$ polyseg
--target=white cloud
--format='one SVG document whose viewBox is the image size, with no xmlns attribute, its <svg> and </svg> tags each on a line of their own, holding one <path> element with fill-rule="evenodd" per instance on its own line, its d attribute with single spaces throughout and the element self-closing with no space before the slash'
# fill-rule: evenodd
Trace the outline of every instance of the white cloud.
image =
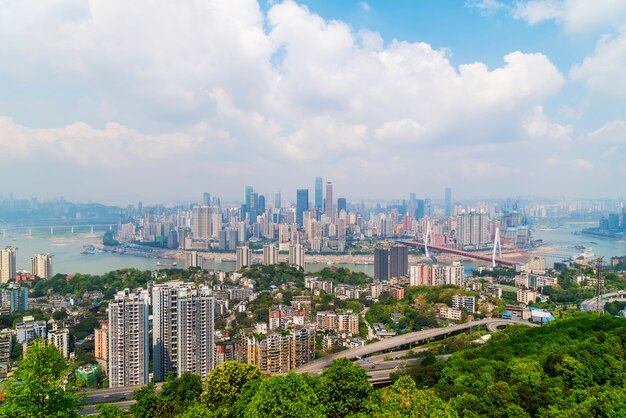
<svg viewBox="0 0 626 418">
<path fill-rule="evenodd" d="M 365 1 L 361 1 L 359 4 L 360 7 L 363 11 L 368 12 L 371 10 L 371 6 L 366 2 Z"/>
<path fill-rule="evenodd" d="M 513 17 L 524 20 L 533 25 L 549 20 L 555 20 L 564 26 L 567 31 L 574 32 L 586 31 L 598 28 L 615 27 L 623 26 L 626 18 L 626 2 L 621 0 L 530 0 L 516 2 L 512 12 Z"/>
<path fill-rule="evenodd" d="M 97 129 L 84 123 L 76 123 L 60 128 L 37 129 L 29 128 L 16 124 L 12 119 L 0 116 L 0 147 L 3 151 L 3 156 L 11 158 L 26 157 L 43 152 L 67 160 L 73 161 L 81 165 L 94 165 L 115 166 L 126 165 L 134 161 L 149 162 L 192 153 L 204 141 L 203 137 L 179 134 L 146 135 L 115 123 L 109 123 L 102 129 Z"/>
<path fill-rule="evenodd" d="M 587 160 L 580 158 L 575 160 L 576 166 L 581 169 L 586 171 L 590 171 L 594 168 L 592 163 L 591 163 Z"/>
<path fill-rule="evenodd" d="M 508 8 L 505 4 L 497 0 L 466 0 L 465 7 L 475 8 L 479 10 L 483 15 L 490 16 L 495 14 L 500 11 Z"/>
<path fill-rule="evenodd" d="M 626 145 L 626 122 L 623 120 L 615 120 L 606 123 L 596 130 L 590 133 L 586 137 L 586 139 L 594 144 L 611 143 Z"/>
<path fill-rule="evenodd" d="M 582 63 L 573 67 L 570 73 L 571 80 L 583 82 L 591 91 L 614 97 L 626 98 L 626 79 L 624 76 L 624 68 L 626 68 L 626 31 L 615 37 L 603 37 L 598 43 L 593 54 L 585 57 Z"/>
<path fill-rule="evenodd" d="M 456 174 L 441 168 L 463 161 L 461 173 L 470 180 L 472 172 L 509 176 L 535 161 L 515 152 L 514 141 L 568 139 L 573 129 L 549 118 L 543 110 L 544 101 L 559 93 L 566 80 L 545 54 L 513 51 L 504 56 L 502 64 L 490 67 L 478 61 L 454 66 L 448 50 L 437 49 L 427 43 L 395 40 L 385 44 L 380 34 L 365 29 L 355 32 L 346 22 L 325 19 L 292 1 L 273 4 L 265 16 L 255 0 L 207 0 L 200 2 L 84 0 L 40 2 L 25 0 L 6 3 L 0 9 L 0 70 L 10 80 L 38 86 L 63 86 L 63 114 L 57 114 L 57 103 L 38 99 L 39 95 L 16 97 L 15 109 L 34 107 L 26 116 L 3 112 L 21 123 L 3 119 L 0 140 L 18 161 L 28 159 L 31 152 L 44 153 L 64 161 L 92 161 L 101 165 L 138 164 L 154 167 L 171 156 L 185 161 L 190 189 L 204 178 L 216 178 L 215 183 L 265 181 L 268 188 L 276 186 L 277 176 L 290 187 L 317 172 L 345 177 L 355 192 L 371 193 L 372 172 L 380 175 L 381 193 L 400 193 L 388 187 L 391 168 L 417 184 L 450 182 Z M 47 114 L 50 127 L 35 119 L 36 114 Z M 501 162 L 502 149 L 517 158 Z M 482 2 L 481 6 L 498 8 L 499 2 Z M 168 174 L 156 169 L 154 182 Z M 460 148 L 472 156 L 459 156 Z M 412 168 L 419 159 L 420 171 Z M 571 154 L 569 162 L 581 156 Z M 21 122 L 31 116 L 33 123 Z"/>
<path fill-rule="evenodd" d="M 569 140 L 573 129 L 571 126 L 551 122 L 545 114 L 541 106 L 537 106 L 524 123 L 524 128 L 526 129 L 528 136 L 532 139 L 559 140 Z"/>
</svg>

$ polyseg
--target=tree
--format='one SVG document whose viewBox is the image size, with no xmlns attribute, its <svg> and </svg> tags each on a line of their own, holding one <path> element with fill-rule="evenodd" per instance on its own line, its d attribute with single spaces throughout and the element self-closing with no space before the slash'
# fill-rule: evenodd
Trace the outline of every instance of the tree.
<svg viewBox="0 0 626 418">
<path fill-rule="evenodd" d="M 240 395 L 243 387 L 247 382 L 264 377 L 258 367 L 254 365 L 245 364 L 233 361 L 226 361 L 223 365 L 212 370 L 206 381 L 206 391 L 202 393 L 201 402 L 211 409 L 217 409 L 221 407 L 225 407 L 229 408 L 236 402 Z"/>
<path fill-rule="evenodd" d="M 40 417 L 59 416 L 68 417 L 79 416 L 75 411 L 81 398 L 75 393 L 73 384 L 68 378 L 70 369 L 67 361 L 57 347 L 47 344 L 42 340 L 35 340 L 30 347 L 11 378 L 5 384 L 5 400 L 0 409 L 0 416 L 21 417 Z"/>
<path fill-rule="evenodd" d="M 202 382 L 200 376 L 190 372 L 185 372 L 180 377 L 168 379 L 164 384 L 161 392 L 158 397 L 157 415 L 160 417 L 172 417 L 182 413 L 198 401 L 202 392 Z"/>
<path fill-rule="evenodd" d="M 323 407 L 325 414 L 330 417 L 340 417 L 358 413 L 365 413 L 369 411 L 370 407 L 369 399 L 373 391 L 372 386 L 369 384 L 365 370 L 361 367 L 344 358 L 333 361 L 331 365 L 323 371 L 319 378 L 318 391 L 318 398 Z"/>
<path fill-rule="evenodd" d="M 261 382 L 257 391 L 250 401 L 245 410 L 244 414 L 245 418 L 279 417 L 292 418 L 322 417 L 316 395 L 314 391 L 307 383 L 306 379 L 300 375 L 291 372 L 284 377 L 274 376 Z"/>
<path fill-rule="evenodd" d="M 112 404 L 99 404 L 94 407 L 99 412 L 98 417 L 107 418 L 121 418 L 125 417 L 125 412 L 118 405 Z"/>
<path fill-rule="evenodd" d="M 147 385 L 133 391 L 132 398 L 137 402 L 131 406 L 130 411 L 135 418 L 153 418 L 156 414 L 158 403 L 158 397 L 156 393 L 156 386 L 154 382 L 149 382 Z"/>
<path fill-rule="evenodd" d="M 384 390 L 381 395 L 381 400 L 377 404 L 374 415 L 386 418 L 398 418 L 402 417 L 419 418 L 452 418 L 458 416 L 444 401 L 439 398 L 430 390 L 419 390 L 413 380 L 407 376 L 402 376 L 392 386 Z"/>
</svg>

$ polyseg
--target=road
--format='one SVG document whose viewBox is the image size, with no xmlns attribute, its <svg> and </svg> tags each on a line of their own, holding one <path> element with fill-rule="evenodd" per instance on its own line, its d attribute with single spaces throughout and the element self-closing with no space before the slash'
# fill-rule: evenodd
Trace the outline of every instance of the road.
<svg viewBox="0 0 626 418">
<path fill-rule="evenodd" d="M 620 301 L 626 300 L 626 293 L 622 291 L 617 292 L 613 292 L 600 295 L 600 311 L 603 312 L 606 301 L 622 300 Z M 581 302 L 580 306 L 580 310 L 584 312 L 597 311 L 599 310 L 596 303 L 596 297 L 588 300 Z"/>
<path fill-rule="evenodd" d="M 319 371 L 331 364 L 335 359 L 344 358 L 353 359 L 375 353 L 388 350 L 396 347 L 408 345 L 421 341 L 426 340 L 444 335 L 462 331 L 473 327 L 486 326 L 496 327 L 514 324 L 534 325 L 526 321 L 518 321 L 502 319 L 484 319 L 486 320 L 473 321 L 448 327 L 431 329 L 400 335 L 360 347 L 344 351 L 330 355 L 306 364 L 293 371 L 300 373 L 310 373 Z"/>
</svg>

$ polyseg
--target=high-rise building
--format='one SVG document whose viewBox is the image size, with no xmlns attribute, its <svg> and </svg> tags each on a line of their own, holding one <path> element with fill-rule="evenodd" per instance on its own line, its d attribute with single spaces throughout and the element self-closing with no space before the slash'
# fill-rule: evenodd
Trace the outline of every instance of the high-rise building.
<svg viewBox="0 0 626 418">
<path fill-rule="evenodd" d="M 276 209 L 280 209 L 282 204 L 281 197 L 281 192 L 276 192 L 275 195 L 274 208 Z"/>
<path fill-rule="evenodd" d="M 326 203 L 325 211 L 326 215 L 332 219 L 334 212 L 333 190 L 333 186 L 332 182 L 327 182 L 326 185 L 326 199 L 325 203 Z"/>
<path fill-rule="evenodd" d="M 177 296 L 175 318 L 177 322 L 177 347 L 172 347 L 170 351 L 176 351 L 177 362 L 175 371 L 178 376 L 186 372 L 190 372 L 200 375 L 203 379 L 207 377 L 214 365 L 214 322 L 215 300 L 210 289 L 205 286 L 197 287 L 190 283 L 179 288 Z M 167 317 L 159 319 L 155 314 L 153 323 L 161 320 L 171 320 Z M 168 351 L 169 347 L 165 347 Z"/>
<path fill-rule="evenodd" d="M 265 213 L 265 196 L 263 195 L 259 195 L 258 198 L 258 209 L 257 214 L 260 215 L 264 213 Z"/>
<path fill-rule="evenodd" d="M 457 224 L 456 237 L 457 243 L 464 246 L 467 245 L 483 245 L 491 242 L 488 226 L 488 215 L 483 212 L 473 212 L 459 214 L 457 218 Z"/>
<path fill-rule="evenodd" d="M 279 254 L 279 248 L 273 245 L 264 245 L 263 250 L 263 264 L 266 265 L 271 265 L 278 264 Z"/>
<path fill-rule="evenodd" d="M 108 322 L 102 320 L 101 327 L 94 330 L 94 355 L 96 359 L 107 361 L 108 357 Z"/>
<path fill-rule="evenodd" d="M 416 201 L 414 217 L 418 221 L 425 217 L 425 201 L 421 199 L 417 200 Z"/>
<path fill-rule="evenodd" d="M 264 373 L 286 373 L 295 368 L 313 361 L 315 356 L 315 329 L 306 327 L 293 329 L 290 333 L 274 332 L 270 333 L 260 342 L 250 330 L 241 330 L 239 336 L 239 346 L 238 357 L 239 361 L 250 364 L 256 364 Z"/>
<path fill-rule="evenodd" d="M 304 258 L 305 250 L 302 244 L 291 244 L 289 247 L 289 264 L 292 265 L 298 266 L 304 269 L 305 264 Z"/>
<path fill-rule="evenodd" d="M 57 347 L 61 352 L 64 358 L 69 358 L 69 329 L 56 329 L 58 330 L 48 332 L 48 339 L 49 343 Z"/>
<path fill-rule="evenodd" d="M 204 206 L 211 206 L 211 198 L 210 193 L 206 192 L 204 192 L 203 195 L 203 202 Z"/>
<path fill-rule="evenodd" d="M 342 210 L 347 212 L 347 203 L 345 198 L 338 198 L 337 205 L 337 211 L 338 213 L 342 211 Z"/>
<path fill-rule="evenodd" d="M 211 238 L 211 225 L 210 208 L 207 206 L 194 206 L 192 209 L 192 233 L 194 238 L 199 239 L 207 239 Z"/>
<path fill-rule="evenodd" d="M 117 293 L 113 302 L 109 304 L 108 311 L 109 336 L 108 345 L 109 350 L 108 359 L 108 370 L 109 388 L 143 385 L 148 383 L 148 365 L 149 361 L 148 338 L 148 306 L 146 302 L 147 296 L 132 293 L 127 289 Z"/>
<path fill-rule="evenodd" d="M 296 222 L 301 228 L 303 225 L 303 213 L 309 210 L 308 205 L 308 189 L 297 189 L 296 212 Z"/>
<path fill-rule="evenodd" d="M 249 247 L 245 246 L 241 246 L 236 248 L 236 271 L 238 271 L 245 267 L 250 266 L 251 262 L 251 251 Z"/>
<path fill-rule="evenodd" d="M 15 280 L 16 276 L 16 248 L 14 247 L 8 246 L 1 250 L 0 251 L 0 283 L 6 283 L 11 280 Z"/>
<path fill-rule="evenodd" d="M 31 273 L 34 275 L 43 279 L 48 279 L 52 277 L 53 273 L 52 263 L 53 257 L 51 254 L 35 254 L 31 259 Z"/>
<path fill-rule="evenodd" d="M 389 249 L 382 247 L 376 247 L 374 253 L 374 268 L 375 272 L 374 276 L 376 280 L 389 280 Z"/>
<path fill-rule="evenodd" d="M 316 177 L 315 180 L 315 208 L 319 210 L 323 209 L 322 208 L 323 202 L 323 181 L 321 177 Z"/>
<path fill-rule="evenodd" d="M 452 215 L 452 193 L 451 188 L 447 187 L 449 188 L 445 188 L 445 216 L 449 216 L 448 217 Z"/>
<path fill-rule="evenodd" d="M 408 247 L 399 244 L 391 247 L 390 254 L 390 261 L 389 265 L 390 277 L 403 277 L 407 275 L 409 267 L 408 262 Z"/>
</svg>

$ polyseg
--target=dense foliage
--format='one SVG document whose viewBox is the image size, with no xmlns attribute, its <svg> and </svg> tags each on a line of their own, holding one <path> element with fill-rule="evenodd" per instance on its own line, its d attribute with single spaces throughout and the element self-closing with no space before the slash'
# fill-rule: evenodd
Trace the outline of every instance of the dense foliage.
<svg viewBox="0 0 626 418">
<path fill-rule="evenodd" d="M 70 369 L 67 361 L 56 347 L 48 344 L 42 340 L 35 340 L 28 350 L 10 379 L 4 383 L 4 395 L 5 399 L 0 409 L 0 417 L 39 418 L 55 416 L 70 417 L 78 415 L 75 411 L 80 399 L 75 392 L 69 376 Z"/>
<path fill-rule="evenodd" d="M 111 299 L 117 291 L 126 288 L 133 288 L 146 287 L 148 280 L 153 280 L 157 282 L 171 280 L 189 280 L 194 281 L 194 276 L 198 273 L 198 269 L 165 269 L 160 271 L 161 274 L 155 278 L 151 271 L 142 271 L 130 268 L 113 271 L 101 275 L 79 274 L 72 275 L 58 274 L 47 280 L 39 280 L 35 283 L 29 297 L 37 298 L 45 296 L 49 293 L 60 295 L 82 295 L 86 292 L 101 291 L 104 295 L 104 299 Z"/>
<path fill-rule="evenodd" d="M 358 417 L 456 417 L 448 404 L 435 396 L 433 391 L 419 389 L 409 377 L 402 378 L 391 387 L 381 390 L 374 390 L 368 382 L 364 369 L 343 358 L 336 361 L 319 376 L 300 375 L 293 373 L 282 376 L 264 377 L 257 367 L 235 362 L 228 362 L 212 371 L 205 383 L 206 389 L 200 396 L 188 397 L 184 411 L 179 410 L 177 417 L 192 418 L 239 417 L 243 418 L 262 417 Z M 130 408 L 134 417 L 171 417 L 159 407 L 166 390 L 157 395 L 153 383 L 135 392 L 134 398 L 138 402 Z M 172 380 L 169 384 L 177 384 L 180 378 Z"/>
<path fill-rule="evenodd" d="M 624 391 L 626 373 L 626 320 L 579 313 L 539 328 L 529 329 L 515 327 L 494 335 L 488 343 L 481 347 L 462 351 L 438 366 L 436 389 L 442 399 L 450 401 L 461 417 L 489 416 L 494 417 L 585 417 L 600 416 L 609 417 L 626 415 L 626 395 Z"/>
</svg>

